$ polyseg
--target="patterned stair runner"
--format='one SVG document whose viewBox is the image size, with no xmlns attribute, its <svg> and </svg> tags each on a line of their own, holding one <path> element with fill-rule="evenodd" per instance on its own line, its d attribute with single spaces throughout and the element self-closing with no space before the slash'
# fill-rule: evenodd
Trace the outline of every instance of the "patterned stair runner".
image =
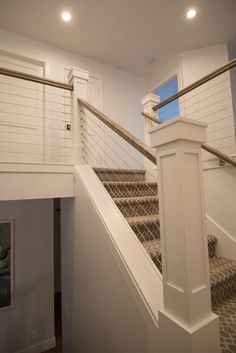
<svg viewBox="0 0 236 353">
<path fill-rule="evenodd" d="M 156 265 L 160 272 L 162 271 L 161 260 L 161 247 L 159 225 L 157 183 L 151 182 L 145 182 L 145 171 L 141 170 L 113 169 L 97 169 L 94 170 L 106 189 L 129 224 Z M 220 258 L 216 256 L 216 247 L 217 239 L 212 235 L 208 235 L 208 246 L 210 273 L 212 306 L 213 310 L 220 318 L 220 334 L 222 353 L 236 353 L 236 262 L 232 260 L 224 258 Z"/>
</svg>

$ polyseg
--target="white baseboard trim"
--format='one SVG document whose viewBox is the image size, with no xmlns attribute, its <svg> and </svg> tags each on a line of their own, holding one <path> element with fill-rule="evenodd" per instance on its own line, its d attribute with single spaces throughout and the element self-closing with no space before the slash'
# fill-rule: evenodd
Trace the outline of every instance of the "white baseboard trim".
<svg viewBox="0 0 236 353">
<path fill-rule="evenodd" d="M 55 347 L 56 345 L 56 339 L 57 338 L 53 337 L 49 339 L 36 344 L 23 349 L 23 350 L 18 351 L 15 353 L 40 353 Z"/>
</svg>

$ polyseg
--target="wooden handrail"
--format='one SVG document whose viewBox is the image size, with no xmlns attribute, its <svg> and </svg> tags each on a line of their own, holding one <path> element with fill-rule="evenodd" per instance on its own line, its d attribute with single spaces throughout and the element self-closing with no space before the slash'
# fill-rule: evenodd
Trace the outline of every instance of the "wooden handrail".
<svg viewBox="0 0 236 353">
<path fill-rule="evenodd" d="M 156 157 L 151 148 L 149 147 L 145 144 L 139 139 L 132 134 L 127 131 L 122 127 L 118 124 L 116 123 L 100 111 L 94 107 L 86 101 L 80 98 L 79 100 L 78 98 L 79 103 L 94 115 L 106 125 L 110 128 L 126 141 L 130 144 L 137 150 L 140 152 L 153 163 L 156 164 Z"/>
<path fill-rule="evenodd" d="M 52 80 L 43 78 L 35 75 L 27 74 L 22 72 L 4 68 L 2 67 L 0 67 L 0 74 L 3 75 L 17 78 L 33 82 L 42 84 L 59 88 L 71 91 L 73 91 L 73 85 L 67 84 L 65 83 Z"/>
<path fill-rule="evenodd" d="M 236 160 L 235 160 L 229 156 L 218 150 L 206 144 L 202 144 L 202 148 L 208 152 L 209 152 L 214 155 L 218 157 L 219 159 L 224 161 L 230 164 L 235 167 L 236 167 Z"/>
<path fill-rule="evenodd" d="M 176 94 L 160 103 L 153 107 L 154 112 L 155 111 L 162 107 L 179 98 L 185 94 L 197 88 L 207 82 L 220 75 L 236 66 L 236 59 L 234 59 L 227 64 L 209 74 L 200 79 L 199 80 L 183 89 Z"/>
<path fill-rule="evenodd" d="M 156 117 L 157 118 L 155 118 L 148 114 L 144 112 L 142 112 L 142 115 L 147 118 L 158 124 L 161 124 L 160 120 Z"/>
</svg>

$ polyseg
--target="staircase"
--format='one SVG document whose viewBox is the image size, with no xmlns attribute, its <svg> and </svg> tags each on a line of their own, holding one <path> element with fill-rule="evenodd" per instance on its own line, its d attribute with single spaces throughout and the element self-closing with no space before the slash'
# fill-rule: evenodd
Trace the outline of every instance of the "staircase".
<svg viewBox="0 0 236 353">
<path fill-rule="evenodd" d="M 145 182 L 145 170 L 137 170 L 107 169 L 95 168 L 94 170 L 97 175 L 136 235 L 150 256 L 160 272 L 162 271 L 161 260 L 161 247 L 159 225 L 157 183 L 153 182 Z M 210 273 L 211 288 L 212 310 L 220 317 L 220 334 L 222 353 L 236 353 L 236 262 L 230 259 L 216 257 L 217 239 L 212 235 L 208 235 L 208 246 Z"/>
</svg>

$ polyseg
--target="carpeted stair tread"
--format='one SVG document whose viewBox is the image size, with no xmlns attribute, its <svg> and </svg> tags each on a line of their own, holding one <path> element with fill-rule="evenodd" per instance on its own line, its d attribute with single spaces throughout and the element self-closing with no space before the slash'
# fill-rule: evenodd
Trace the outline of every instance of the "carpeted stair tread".
<svg viewBox="0 0 236 353">
<path fill-rule="evenodd" d="M 225 299 L 226 299 L 233 295 L 236 289 L 236 261 L 230 259 L 214 257 L 209 260 L 210 272 L 211 287 L 212 303 L 213 305 L 219 303 Z"/>
<path fill-rule="evenodd" d="M 146 241 L 142 243 L 143 246 L 148 253 L 151 258 L 159 270 L 160 271 L 162 270 L 161 261 L 161 247 L 159 238 L 154 240 Z"/>
<path fill-rule="evenodd" d="M 148 183 L 140 181 L 107 181 L 102 183 L 104 184 L 104 185 L 107 190 L 111 196 L 111 197 L 115 198 L 120 197 L 131 197 L 144 196 L 148 196 L 157 195 L 157 183 L 153 182 L 148 182 Z"/>
<path fill-rule="evenodd" d="M 114 201 L 122 213 L 125 217 L 140 216 L 150 214 L 156 214 L 158 211 L 158 197 L 156 194 L 155 196 L 151 196 L 123 198 L 113 198 Z"/>
<path fill-rule="evenodd" d="M 135 217 L 127 217 L 126 219 L 133 230 L 134 231 L 141 242 L 160 238 L 160 237 L 159 214 L 155 214 L 151 215 L 147 215 Z"/>
<path fill-rule="evenodd" d="M 233 295 L 233 296 L 227 299 L 216 305 L 215 306 L 214 304 L 212 309 L 215 314 L 219 315 L 220 337 L 220 341 L 222 352 L 223 353 L 235 353 L 236 351 L 236 294 Z"/>
<path fill-rule="evenodd" d="M 136 181 L 125 181 L 127 182 L 119 181 L 108 181 L 103 183 L 106 187 L 107 184 L 108 186 L 111 185 L 125 185 L 130 186 L 128 185 L 146 186 L 144 185 L 153 186 L 157 186 L 157 183 L 156 182 L 152 182 Z"/>
<path fill-rule="evenodd" d="M 154 239 L 147 241 L 143 241 L 142 244 L 145 249 L 148 253 L 154 262 L 157 266 L 160 272 L 162 272 L 161 259 L 161 244 L 160 239 Z M 217 270 L 217 264 L 219 264 L 222 260 L 226 260 L 227 263 L 227 259 L 214 258 L 210 267 L 212 268 L 212 274 L 211 278 L 212 284 L 216 283 L 216 279 L 215 277 Z M 216 241 L 215 237 L 211 235 L 208 235 L 208 251 L 210 254 L 210 249 L 212 241 Z M 234 260 L 228 260 L 230 262 Z M 225 262 L 225 266 L 226 268 L 226 264 Z"/>
<path fill-rule="evenodd" d="M 152 196 L 147 196 L 131 197 L 124 197 L 114 198 L 114 201 L 117 202 L 139 202 L 150 201 L 157 200 L 158 202 L 158 196 L 156 195 L 150 195 Z"/>
<path fill-rule="evenodd" d="M 143 244 L 144 247 L 149 254 L 161 254 L 161 248 L 160 239 L 154 239 L 156 240 L 145 241 Z"/>
<path fill-rule="evenodd" d="M 115 168 L 94 168 L 92 169 L 96 172 L 95 173 L 103 172 L 112 173 L 122 173 L 137 174 L 141 174 L 145 175 L 146 171 L 142 169 L 137 169 Z"/>
<path fill-rule="evenodd" d="M 213 235 L 209 234 L 208 237 L 208 250 L 209 258 L 211 258 L 215 256 L 215 252 L 216 248 L 217 238 Z"/>
<path fill-rule="evenodd" d="M 128 217 L 126 218 L 128 222 L 130 225 L 135 224 L 141 224 L 146 223 L 146 224 L 150 223 L 154 223 L 159 222 L 159 214 L 150 214 L 152 215 L 147 215 L 135 217 Z"/>
<path fill-rule="evenodd" d="M 145 181 L 145 175 L 146 171 L 141 169 L 122 169 L 102 168 L 93 168 L 94 172 L 97 174 L 98 178 L 102 181 Z"/>
</svg>

